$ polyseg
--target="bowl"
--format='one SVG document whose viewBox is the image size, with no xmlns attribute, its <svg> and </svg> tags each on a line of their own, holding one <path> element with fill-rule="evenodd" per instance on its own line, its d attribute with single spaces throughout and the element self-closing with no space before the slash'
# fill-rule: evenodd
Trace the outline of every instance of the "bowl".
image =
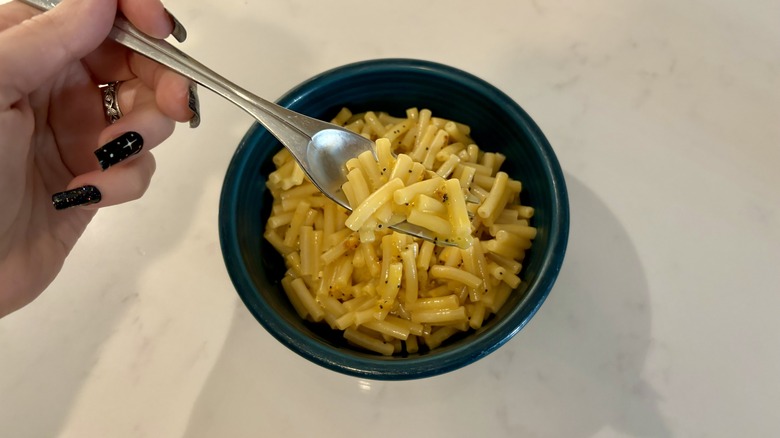
<svg viewBox="0 0 780 438">
<path fill-rule="evenodd" d="M 495 87 L 473 75 L 452 67 L 427 61 L 406 59 L 381 59 L 354 63 L 329 70 L 302 83 L 283 96 L 277 103 L 295 111 L 329 121 L 344 105 L 356 113 L 371 110 L 401 115 L 410 107 L 429 108 L 434 115 L 471 125 L 473 138 L 483 150 L 503 153 L 508 158 L 501 169 L 523 183 L 523 203 L 536 208 L 532 224 L 539 230 L 533 246 L 527 253 L 521 275 L 523 282 L 500 310 L 478 330 L 458 335 L 436 349 L 403 357 L 386 357 L 355 349 L 326 324 L 315 324 L 300 319 L 282 290 L 280 280 L 286 269 L 281 257 L 262 237 L 272 200 L 264 183 L 274 167 L 270 157 L 282 147 L 259 123 L 252 126 L 239 144 L 226 173 L 219 206 L 219 232 L 224 261 L 237 293 L 260 324 L 282 344 L 309 361 L 340 373 L 374 380 L 409 380 L 442 374 L 470 364 L 496 350 L 522 329 L 539 309 L 553 286 L 563 261 L 568 237 L 569 211 L 567 192 L 562 170 L 550 144 L 530 116 L 508 96 Z"/>
</svg>

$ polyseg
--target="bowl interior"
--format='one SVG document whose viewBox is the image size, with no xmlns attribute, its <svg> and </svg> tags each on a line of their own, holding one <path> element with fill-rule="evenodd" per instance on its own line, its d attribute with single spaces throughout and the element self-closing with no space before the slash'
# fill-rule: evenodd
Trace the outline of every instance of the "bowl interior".
<svg viewBox="0 0 780 438">
<path fill-rule="evenodd" d="M 473 137 L 482 150 L 502 153 L 508 157 L 501 169 L 523 183 L 522 202 L 535 208 L 533 223 L 538 229 L 538 236 L 525 258 L 521 275 L 523 282 L 500 311 L 478 331 L 459 336 L 433 351 L 401 357 L 384 357 L 359 351 L 349 346 L 340 334 L 324 324 L 312 324 L 299 319 L 278 283 L 286 269 L 282 259 L 262 237 L 265 222 L 270 214 L 271 198 L 265 187 L 267 176 L 274 169 L 270 158 L 282 145 L 257 123 L 249 130 L 236 152 L 226 175 L 220 207 L 220 233 L 225 261 L 238 293 L 259 322 L 277 339 L 299 354 L 316 363 L 343 373 L 377 379 L 402 379 L 424 377 L 456 369 L 489 353 L 506 341 L 525 325 L 545 299 L 556 277 L 562 261 L 568 233 L 568 203 L 563 175 L 551 147 L 536 125 L 523 110 L 503 93 L 474 76 L 443 65 L 411 60 L 380 60 L 349 65 L 319 75 L 293 89 L 278 102 L 282 105 L 312 117 L 330 120 L 344 105 L 354 112 L 385 111 L 402 117 L 409 107 L 428 108 L 435 115 L 471 125 Z"/>
</svg>

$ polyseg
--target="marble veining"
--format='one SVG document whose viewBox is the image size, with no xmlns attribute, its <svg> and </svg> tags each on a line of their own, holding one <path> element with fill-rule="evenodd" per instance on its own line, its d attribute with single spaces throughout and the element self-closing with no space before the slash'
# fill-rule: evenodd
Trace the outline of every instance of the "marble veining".
<svg viewBox="0 0 780 438">
<path fill-rule="evenodd" d="M 269 336 L 243 306 L 232 288 L 219 251 L 217 212 L 222 178 L 233 151 L 252 120 L 206 90 L 200 92 L 202 124 L 194 131 L 183 125 L 155 152 L 158 171 L 146 196 L 137 202 L 100 211 L 53 285 L 33 305 L 0 320 L 0 435 L 12 437 L 300 437 L 304 436 L 549 437 L 719 437 L 780 435 L 774 409 L 780 402 L 780 331 L 777 262 L 780 258 L 780 171 L 780 56 L 778 1 L 739 3 L 727 0 L 631 3 L 608 0 L 578 4 L 561 0 L 424 2 L 400 0 L 389 6 L 333 0 L 328 2 L 167 0 L 165 4 L 189 30 L 184 49 L 259 95 L 273 99 L 313 74 L 344 63 L 380 56 L 416 57 L 451 64 L 490 81 L 516 99 L 540 125 L 555 149 L 565 171 L 571 199 L 572 225 L 568 255 L 557 284 L 534 320 L 506 345 L 473 365 L 438 377 L 408 382 L 374 382 L 340 375 L 306 362 Z M 87 268 L 98 274 L 85 281 L 82 271 Z"/>
</svg>

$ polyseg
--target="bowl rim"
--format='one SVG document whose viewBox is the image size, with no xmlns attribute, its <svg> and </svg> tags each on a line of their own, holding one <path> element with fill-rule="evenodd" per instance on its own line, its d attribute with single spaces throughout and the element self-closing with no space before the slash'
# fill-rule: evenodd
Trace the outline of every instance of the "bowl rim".
<svg viewBox="0 0 780 438">
<path fill-rule="evenodd" d="M 520 127 L 542 157 L 545 175 L 551 180 L 554 193 L 550 215 L 554 218 L 545 255 L 537 275 L 538 281 L 530 286 L 523 301 L 530 297 L 534 299 L 532 307 L 518 306 L 510 311 L 504 318 L 463 347 L 421 356 L 388 359 L 383 357 L 349 355 L 295 330 L 287 330 L 288 325 L 268 304 L 257 299 L 247 268 L 240 258 L 239 239 L 233 218 L 238 192 L 236 182 L 244 174 L 247 162 L 241 158 L 266 129 L 255 122 L 241 140 L 226 171 L 219 203 L 219 235 L 224 261 L 233 285 L 243 302 L 260 324 L 276 339 L 294 352 L 312 362 L 334 371 L 357 377 L 379 380 L 407 380 L 429 377 L 450 372 L 483 358 L 503 345 L 526 325 L 546 300 L 561 268 L 568 240 L 570 215 L 566 185 L 563 172 L 551 145 L 538 126 L 519 104 L 498 88 L 471 73 L 437 62 L 406 58 L 383 58 L 350 63 L 330 69 L 305 80 L 286 93 L 276 102 L 285 107 L 294 107 L 311 93 L 322 83 L 336 82 L 358 75 L 379 73 L 406 72 L 435 76 L 441 79 L 467 85 L 503 107 Z"/>
</svg>

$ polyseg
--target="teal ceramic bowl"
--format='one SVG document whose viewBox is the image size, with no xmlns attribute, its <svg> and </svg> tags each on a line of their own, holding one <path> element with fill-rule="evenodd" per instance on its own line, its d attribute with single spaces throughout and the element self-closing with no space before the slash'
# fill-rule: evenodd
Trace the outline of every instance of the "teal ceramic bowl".
<svg viewBox="0 0 780 438">
<path fill-rule="evenodd" d="M 307 360 L 335 371 L 368 379 L 389 380 L 415 379 L 437 375 L 460 368 L 488 355 L 506 342 L 527 324 L 542 304 L 553 286 L 564 258 L 569 228 L 569 207 L 564 176 L 552 148 L 539 128 L 521 107 L 497 88 L 466 72 L 444 65 L 419 60 L 383 59 L 345 65 L 313 77 L 284 95 L 277 103 L 295 111 L 329 121 L 344 105 L 354 112 L 372 110 L 401 115 L 410 107 L 430 108 L 434 115 L 465 123 L 472 127 L 472 136 L 483 150 L 504 153 L 507 159 L 502 169 L 523 183 L 523 202 L 536 208 L 533 223 L 538 229 L 538 236 L 526 256 L 521 274 L 523 282 L 498 313 L 488 320 L 482 328 L 456 337 L 435 350 L 403 357 L 384 357 L 355 349 L 325 324 L 313 324 L 300 319 L 281 289 L 280 280 L 286 269 L 281 258 L 263 238 L 264 224 L 270 213 L 271 197 L 264 187 L 267 176 L 274 169 L 270 158 L 282 146 L 265 129 L 256 124 L 251 127 L 239 145 L 226 173 L 220 202 L 219 229 L 224 260 L 233 283 L 243 302 L 262 326 L 280 342 Z"/>
</svg>

